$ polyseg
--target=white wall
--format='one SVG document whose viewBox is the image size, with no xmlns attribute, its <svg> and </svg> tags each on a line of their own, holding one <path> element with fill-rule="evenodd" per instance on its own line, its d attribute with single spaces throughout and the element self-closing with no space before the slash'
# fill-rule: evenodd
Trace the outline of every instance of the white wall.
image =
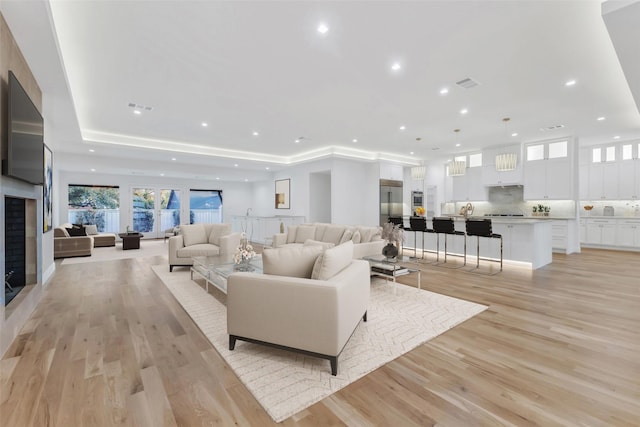
<svg viewBox="0 0 640 427">
<path fill-rule="evenodd" d="M 310 173 L 310 193 L 314 196 L 310 198 L 309 221 L 325 223 L 331 222 L 331 196 L 332 192 L 331 187 L 331 171 L 326 172 Z"/>
</svg>

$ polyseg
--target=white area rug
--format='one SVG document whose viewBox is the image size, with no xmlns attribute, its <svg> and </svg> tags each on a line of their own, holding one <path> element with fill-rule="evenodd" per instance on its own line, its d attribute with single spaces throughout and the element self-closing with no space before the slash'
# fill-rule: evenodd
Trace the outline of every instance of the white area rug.
<svg viewBox="0 0 640 427">
<path fill-rule="evenodd" d="M 65 258 L 62 262 L 63 265 L 72 264 L 98 262 L 121 259 L 149 257 L 156 256 L 163 256 L 168 258 L 168 241 L 164 243 L 162 239 L 152 239 L 148 240 L 142 239 L 140 243 L 140 249 L 134 249 L 122 250 L 122 241 L 116 241 L 116 246 L 108 247 L 102 247 L 94 248 L 91 256 L 85 257 L 79 257 Z"/>
<path fill-rule="evenodd" d="M 367 322 L 361 322 L 339 357 L 338 373 L 335 377 L 331 375 L 329 361 L 265 346 L 238 341 L 234 351 L 228 351 L 228 337 L 226 329 L 226 306 L 190 279 L 190 273 L 186 270 L 169 273 L 166 266 L 152 266 L 153 271 L 164 283 L 245 385 L 276 422 L 283 420 L 337 391 L 370 372 L 466 320 L 485 310 L 486 306 L 399 284 L 396 296 L 393 291 L 393 286 L 381 279 L 373 280 Z"/>
</svg>

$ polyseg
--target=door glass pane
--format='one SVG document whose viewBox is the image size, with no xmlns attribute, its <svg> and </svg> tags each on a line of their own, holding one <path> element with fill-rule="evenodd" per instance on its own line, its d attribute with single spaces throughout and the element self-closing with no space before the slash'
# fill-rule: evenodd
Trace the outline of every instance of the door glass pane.
<svg viewBox="0 0 640 427">
<path fill-rule="evenodd" d="M 606 160 L 604 160 L 608 162 L 612 161 L 615 161 L 615 146 L 608 146 L 610 147 L 606 147 Z"/>
<path fill-rule="evenodd" d="M 119 188 L 115 186 L 72 185 L 70 185 L 68 187 L 68 222 L 75 224 L 95 224 L 99 232 L 111 232 L 116 233 L 120 230 L 119 207 Z"/>
<path fill-rule="evenodd" d="M 180 224 L 180 194 L 179 190 L 160 190 L 160 230 L 168 230 Z"/>
<path fill-rule="evenodd" d="M 527 160 L 530 161 L 539 160 L 543 160 L 544 158 L 544 145 L 540 144 L 536 145 L 531 145 L 527 146 Z"/>
<path fill-rule="evenodd" d="M 201 223 L 222 223 L 222 190 L 190 190 L 190 198 L 189 202 L 190 212 L 190 224 Z"/>
<path fill-rule="evenodd" d="M 633 157 L 632 150 L 633 146 L 630 144 L 626 144 L 622 146 L 622 160 L 631 160 Z"/>
<path fill-rule="evenodd" d="M 567 157 L 567 141 L 561 141 L 559 142 L 549 143 L 549 152 L 548 157 L 549 159 Z"/>
<path fill-rule="evenodd" d="M 592 161 L 593 163 L 597 163 L 602 161 L 601 152 L 602 151 L 601 148 L 595 148 L 593 149 L 592 150 Z"/>
<path fill-rule="evenodd" d="M 155 191 L 151 189 L 134 188 L 132 201 L 133 209 L 133 230 L 138 232 L 145 233 L 152 232 L 156 229 L 154 228 L 155 196 Z"/>
</svg>

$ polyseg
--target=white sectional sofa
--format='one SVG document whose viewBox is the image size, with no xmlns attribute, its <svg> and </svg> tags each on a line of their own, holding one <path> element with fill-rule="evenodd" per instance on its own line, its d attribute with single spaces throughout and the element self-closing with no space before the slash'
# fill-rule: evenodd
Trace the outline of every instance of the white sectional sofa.
<svg viewBox="0 0 640 427">
<path fill-rule="evenodd" d="M 274 235 L 273 242 L 273 247 L 298 246 L 313 244 L 321 244 L 325 249 L 338 245 L 347 241 L 352 241 L 354 245 L 353 258 L 360 259 L 365 256 L 381 254 L 384 246 L 386 242 L 381 237 L 381 227 L 375 226 L 354 226 L 320 223 L 309 224 L 293 225 L 289 226 L 287 232 Z"/>
<path fill-rule="evenodd" d="M 197 256 L 208 256 L 233 254 L 237 249 L 240 243 L 240 233 L 231 233 L 231 224 L 200 224 L 180 225 L 180 234 L 169 238 L 168 253 L 170 271 L 172 271 L 174 266 L 189 266 L 193 265 L 192 257 Z"/>
<path fill-rule="evenodd" d="M 237 272 L 229 276 L 227 291 L 227 326 L 230 350 L 234 350 L 237 339 L 301 352 L 305 354 L 331 360 L 331 375 L 337 375 L 339 356 L 362 318 L 365 322 L 370 295 L 370 282 L 369 265 L 367 261 L 353 259 L 353 243 L 349 241 L 341 245 L 325 250 L 320 245 L 302 246 L 290 246 L 279 248 L 263 249 L 263 274 Z"/>
</svg>

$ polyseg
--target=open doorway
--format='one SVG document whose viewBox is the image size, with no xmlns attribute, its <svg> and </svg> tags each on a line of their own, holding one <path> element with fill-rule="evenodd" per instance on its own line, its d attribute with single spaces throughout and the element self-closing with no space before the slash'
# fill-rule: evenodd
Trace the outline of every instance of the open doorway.
<svg viewBox="0 0 640 427">
<path fill-rule="evenodd" d="M 311 173 L 309 176 L 309 221 L 314 222 L 331 223 L 331 170 Z"/>
</svg>

